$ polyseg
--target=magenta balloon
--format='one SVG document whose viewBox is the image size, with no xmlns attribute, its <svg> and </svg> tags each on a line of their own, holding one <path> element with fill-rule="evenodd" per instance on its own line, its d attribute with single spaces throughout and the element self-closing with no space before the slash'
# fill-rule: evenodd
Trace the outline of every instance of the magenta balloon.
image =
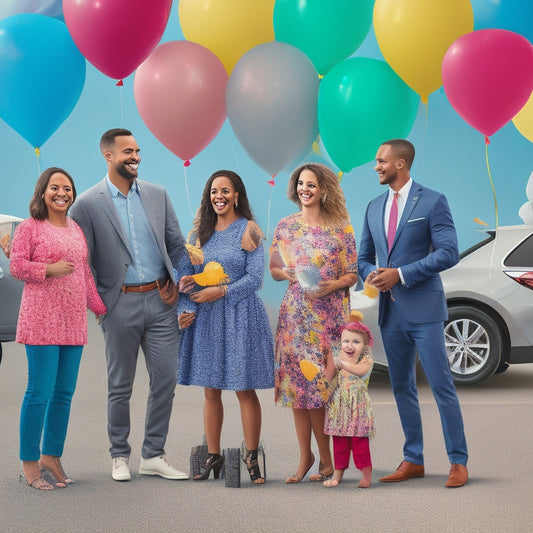
<svg viewBox="0 0 533 533">
<path fill-rule="evenodd" d="M 158 46 L 145 62 L 140 65 L 135 74 L 134 81 L 134 93 L 136 104 L 142 120 L 159 141 L 177 156 L 184 160 L 191 159 L 208 145 L 218 133 L 226 119 L 225 93 L 228 77 L 223 64 L 212 52 L 200 45 L 189 41 L 171 41 Z"/>
<path fill-rule="evenodd" d="M 472 32 L 457 39 L 446 52 L 442 64 L 442 74 L 444 90 L 451 105 L 466 122 L 485 135 L 490 136 L 512 119 L 526 103 L 533 89 L 533 47 L 525 37 L 516 33 L 500 29 L 485 29 Z"/>
<path fill-rule="evenodd" d="M 167 24 L 173 0 L 63 0 L 63 13 L 65 21 L 73 39 L 84 57 L 103 73 L 114 79 L 121 79 L 132 73 L 148 56 L 160 41 Z"/>
</svg>

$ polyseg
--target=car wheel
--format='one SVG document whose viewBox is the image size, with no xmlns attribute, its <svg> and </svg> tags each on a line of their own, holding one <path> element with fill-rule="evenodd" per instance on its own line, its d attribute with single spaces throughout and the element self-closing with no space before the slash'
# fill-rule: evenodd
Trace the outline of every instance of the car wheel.
<svg viewBox="0 0 533 533">
<path fill-rule="evenodd" d="M 444 329 L 446 350 L 454 382 L 459 385 L 474 385 L 493 375 L 500 364 L 500 358 L 503 348 L 502 334 L 495 320 L 489 315 L 483 311 L 474 307 L 464 306 L 451 306 L 448 311 L 449 317 Z"/>
</svg>

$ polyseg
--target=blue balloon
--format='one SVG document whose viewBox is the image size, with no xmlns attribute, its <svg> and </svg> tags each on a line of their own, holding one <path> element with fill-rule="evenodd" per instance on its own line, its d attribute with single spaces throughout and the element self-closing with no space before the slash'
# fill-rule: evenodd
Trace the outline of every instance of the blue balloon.
<svg viewBox="0 0 533 533">
<path fill-rule="evenodd" d="M 503 29 L 517 33 L 526 37 L 529 41 L 533 43 L 533 0 L 471 0 L 474 17 L 474 30 L 494 28 Z"/>
<path fill-rule="evenodd" d="M 34 147 L 41 147 L 67 118 L 75 106 L 81 94 L 85 82 L 86 62 L 74 43 L 65 24 L 57 19 L 37 14 L 19 14 L 0 20 L 0 117 Z"/>
</svg>

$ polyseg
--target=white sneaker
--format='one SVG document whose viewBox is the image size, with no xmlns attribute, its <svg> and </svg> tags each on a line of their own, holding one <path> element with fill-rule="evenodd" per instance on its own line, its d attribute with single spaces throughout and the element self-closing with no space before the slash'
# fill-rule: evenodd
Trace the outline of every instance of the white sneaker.
<svg viewBox="0 0 533 533">
<path fill-rule="evenodd" d="M 167 462 L 166 456 L 164 453 L 163 455 L 151 458 L 141 458 L 139 473 L 146 475 L 157 475 L 167 479 L 184 480 L 190 478 L 187 474 L 176 469 Z"/>
<path fill-rule="evenodd" d="M 112 464 L 112 476 L 114 480 L 119 481 L 130 481 L 131 477 L 128 464 L 130 459 L 126 457 L 114 457 Z"/>
</svg>

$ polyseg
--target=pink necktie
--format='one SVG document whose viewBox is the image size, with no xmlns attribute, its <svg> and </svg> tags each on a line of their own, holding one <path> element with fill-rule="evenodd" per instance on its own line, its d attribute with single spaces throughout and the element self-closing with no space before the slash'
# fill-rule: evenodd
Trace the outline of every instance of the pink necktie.
<svg viewBox="0 0 533 533">
<path fill-rule="evenodd" d="M 395 193 L 393 199 L 391 207 L 390 212 L 387 237 L 389 251 L 390 251 L 395 237 L 397 224 L 398 214 L 398 203 L 397 199 L 398 197 L 398 193 Z"/>
</svg>

